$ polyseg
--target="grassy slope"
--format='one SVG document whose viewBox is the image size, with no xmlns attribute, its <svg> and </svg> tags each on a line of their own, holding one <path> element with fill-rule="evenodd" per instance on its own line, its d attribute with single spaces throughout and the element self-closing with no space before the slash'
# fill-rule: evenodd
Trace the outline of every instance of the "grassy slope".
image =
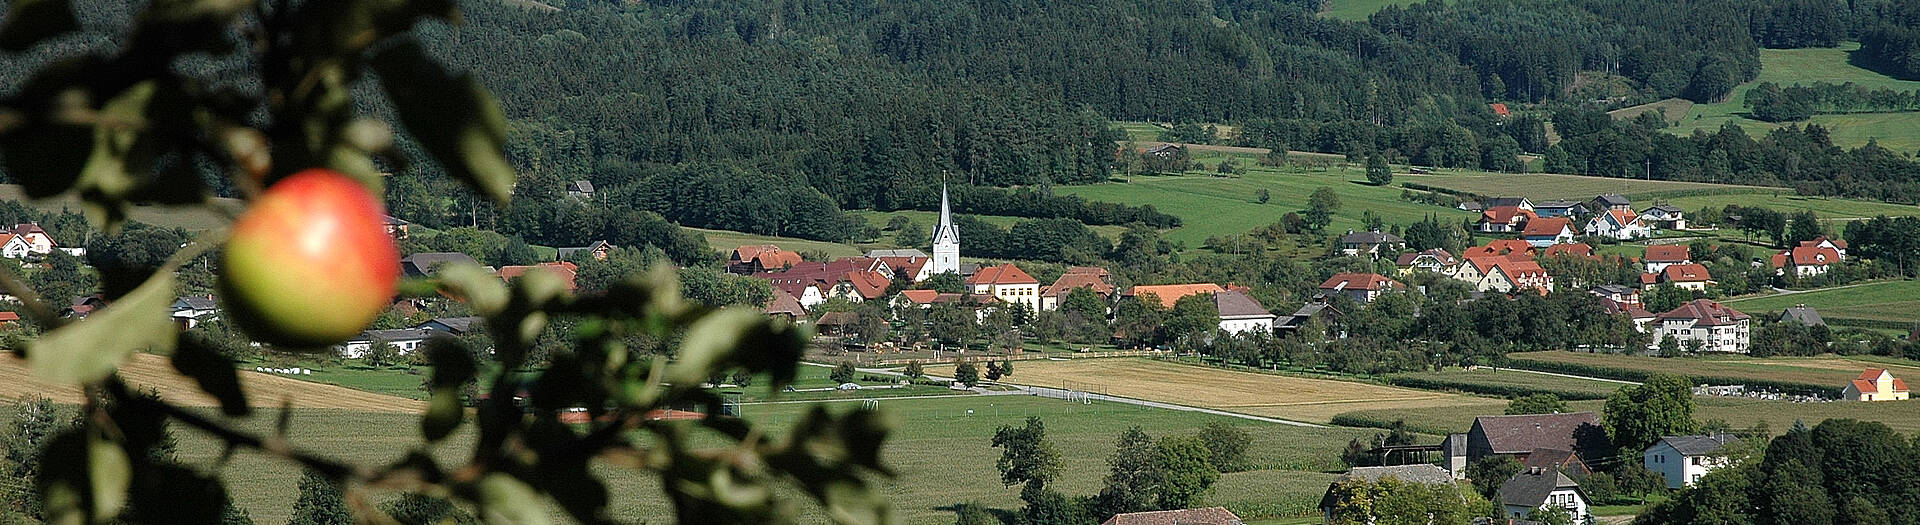
<svg viewBox="0 0 1920 525">
<path fill-rule="evenodd" d="M 1412 182 L 1484 195 L 1522 196 L 1535 201 L 1553 199 L 1585 201 L 1603 193 L 1615 193 L 1642 200 L 1649 196 L 1679 192 L 1711 191 L 1717 194 L 1742 194 L 1769 193 L 1779 191 L 1791 194 L 1790 190 L 1753 186 L 1722 185 L 1703 183 L 1648 180 L 1557 174 L 1508 174 L 1447 170 L 1425 175 L 1396 175 L 1395 182 Z"/>
<path fill-rule="evenodd" d="M 1018 424 L 1029 415 L 1045 419 L 1049 438 L 1063 454 L 1064 470 L 1054 486 L 1071 495 L 1096 493 L 1107 471 L 1106 460 L 1115 437 L 1127 426 L 1140 425 L 1151 435 L 1187 434 L 1220 417 L 1111 404 L 1086 405 L 1017 395 L 973 398 L 901 400 L 883 400 L 880 407 L 899 416 L 899 432 L 890 438 L 883 456 L 901 475 L 879 485 L 909 524 L 950 524 L 952 504 L 974 501 L 1001 508 L 1017 508 L 1018 488 L 1003 488 L 992 462 L 999 452 L 988 445 L 995 427 Z M 1372 432 L 1352 429 L 1319 430 L 1232 420 L 1254 435 L 1248 458 L 1262 470 L 1226 475 L 1207 504 L 1301 515 L 1309 513 L 1332 476 L 1321 472 L 1338 468 L 1338 450 L 1346 441 Z M 389 460 L 418 443 L 414 416 L 300 409 L 293 418 L 292 434 L 305 449 L 366 464 Z M 241 453 L 223 469 L 239 504 L 261 523 L 285 522 L 297 493 L 298 470 L 250 453 Z M 602 466 L 613 496 L 613 518 L 628 522 L 664 522 L 671 514 L 653 478 Z M 779 437 L 811 404 L 746 405 L 746 416 Z M 209 465 L 221 450 L 199 433 L 180 431 L 182 457 L 198 465 Z M 474 437 L 466 430 L 435 450 L 450 465 Z M 271 427 L 275 415 L 268 412 L 242 424 L 265 430 Z M 827 521 L 818 509 L 808 506 L 798 520 L 806 523 Z M 836 411 L 858 406 L 852 402 L 827 405 Z"/>
<path fill-rule="evenodd" d="M 1801 403 L 1718 397 L 1695 397 L 1695 418 L 1699 420 L 1720 419 L 1736 427 L 1747 427 L 1763 421 L 1775 432 L 1783 432 L 1797 420 L 1813 425 L 1825 420 L 1846 418 L 1882 422 L 1899 432 L 1910 434 L 1920 430 L 1920 401 L 1862 403 L 1858 402 Z M 1476 416 L 1493 414 L 1469 407 L 1427 409 L 1415 411 L 1397 410 L 1355 411 L 1353 415 L 1384 421 L 1403 419 L 1414 429 L 1448 429 L 1454 432 L 1467 432 Z M 1570 402 L 1570 410 L 1601 412 L 1604 400 Z"/>
<path fill-rule="evenodd" d="M 1342 20 L 1359 21 L 1364 21 L 1372 14 L 1389 5 L 1405 5 L 1413 2 L 1409 0 L 1332 0 L 1327 3 L 1326 8 L 1321 12 L 1321 16 Z"/>
<path fill-rule="evenodd" d="M 1826 317 L 1874 319 L 1904 321 L 1920 321 L 1920 281 L 1891 281 L 1848 288 L 1824 290 L 1795 294 L 1762 296 L 1726 301 L 1728 305 L 1757 316 L 1762 315 L 1770 317 L 1784 309 L 1800 303 L 1814 308 Z"/>
<path fill-rule="evenodd" d="M 1737 123 L 1756 137 L 1779 125 L 1743 118 L 1739 114 L 1747 111 L 1744 105 L 1746 92 L 1759 82 L 1773 82 L 1785 85 L 1817 82 L 1839 83 L 1850 82 L 1867 87 L 1900 90 L 1920 89 L 1920 82 L 1899 80 L 1849 64 L 1848 57 L 1859 45 L 1850 43 L 1838 48 L 1783 50 L 1761 49 L 1763 69 L 1755 81 L 1736 88 L 1726 100 L 1720 103 L 1695 105 L 1682 122 L 1668 130 L 1678 134 L 1689 134 L 1697 129 L 1714 130 L 1729 122 Z M 1920 147 L 1920 113 L 1882 113 L 1853 115 L 1818 115 L 1808 121 L 1828 127 L 1836 144 L 1849 147 L 1863 145 L 1870 139 L 1877 139 L 1881 145 L 1895 151 L 1911 153 Z"/>
</svg>

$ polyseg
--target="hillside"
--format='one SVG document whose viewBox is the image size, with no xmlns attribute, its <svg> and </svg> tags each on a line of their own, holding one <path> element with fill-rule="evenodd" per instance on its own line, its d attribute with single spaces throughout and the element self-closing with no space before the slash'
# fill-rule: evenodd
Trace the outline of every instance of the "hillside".
<svg viewBox="0 0 1920 525">
<path fill-rule="evenodd" d="M 137 206 L 129 214 L 132 220 L 163 227 L 176 227 L 190 231 L 208 230 L 220 227 L 229 219 L 211 210 L 199 208 L 156 206 Z M 20 201 L 47 212 L 66 212 L 80 213 L 82 209 L 77 198 L 66 196 L 36 201 L 26 199 L 19 186 L 12 184 L 0 184 L 0 200 Z M 216 199 L 216 204 L 229 209 L 240 209 L 239 202 L 232 199 Z"/>
<path fill-rule="evenodd" d="M 1745 98 L 1748 91 L 1761 82 L 1772 82 L 1783 86 L 1819 82 L 1836 84 L 1851 83 L 1872 89 L 1884 88 L 1899 91 L 1920 90 L 1920 81 L 1899 80 L 1858 66 L 1854 57 L 1860 46 L 1856 43 L 1848 43 L 1836 48 L 1766 49 L 1761 51 L 1762 68 L 1758 77 L 1735 88 L 1724 101 L 1693 106 L 1681 120 L 1666 131 L 1683 135 L 1699 130 L 1715 130 L 1728 123 L 1739 125 L 1755 137 L 1790 123 L 1772 123 L 1746 118 Z M 1858 147 L 1874 139 L 1882 146 L 1897 152 L 1911 153 L 1920 149 L 1920 113 L 1869 113 L 1842 115 L 1817 115 L 1806 121 L 1792 124 L 1818 124 L 1829 128 L 1834 144 L 1847 147 Z"/>
</svg>

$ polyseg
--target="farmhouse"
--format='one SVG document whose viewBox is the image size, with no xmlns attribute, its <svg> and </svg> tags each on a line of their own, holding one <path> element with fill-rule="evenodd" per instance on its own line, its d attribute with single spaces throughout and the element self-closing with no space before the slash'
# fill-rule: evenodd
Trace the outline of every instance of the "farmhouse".
<svg viewBox="0 0 1920 525">
<path fill-rule="evenodd" d="M 1650 289 L 1661 284 L 1669 284 L 1677 288 L 1695 291 L 1704 292 L 1713 282 L 1707 268 L 1703 265 L 1695 263 L 1667 265 L 1661 272 L 1644 274 L 1640 277 L 1643 288 Z"/>
<path fill-rule="evenodd" d="M 1689 246 L 1675 244 L 1673 245 L 1649 245 L 1645 250 L 1642 260 L 1645 266 L 1645 273 L 1655 274 L 1659 273 L 1669 266 L 1680 264 L 1687 264 L 1691 263 Z"/>
<path fill-rule="evenodd" d="M 982 268 L 966 280 L 966 284 L 970 286 L 974 295 L 989 295 L 1011 304 L 1022 305 L 1030 311 L 1040 310 L 1039 281 L 1010 263 L 1004 263 L 997 266 Z"/>
<path fill-rule="evenodd" d="M 1163 308 L 1171 309 L 1179 299 L 1189 295 L 1200 294 L 1214 294 L 1227 290 L 1218 285 L 1210 283 L 1201 283 L 1197 284 L 1147 285 L 1137 285 L 1123 293 L 1123 297 L 1136 298 L 1142 295 L 1152 294 L 1159 300 Z"/>
<path fill-rule="evenodd" d="M 4 242 L 12 243 L 16 239 L 26 246 L 26 253 L 34 255 L 46 255 L 52 252 L 57 246 L 48 232 L 35 222 L 17 224 L 12 228 L 1 233 L 11 235 L 14 239 L 8 239 Z M 12 250 L 7 250 L 8 258 L 20 258 L 11 256 Z"/>
<path fill-rule="evenodd" d="M 1686 229 L 1687 225 L 1683 210 L 1679 207 L 1667 204 L 1660 204 L 1644 209 L 1640 213 L 1643 219 L 1652 227 L 1660 229 L 1672 229 L 1677 230 Z"/>
<path fill-rule="evenodd" d="M 742 275 L 775 272 L 790 268 L 803 262 L 801 255 L 796 252 L 785 251 L 776 245 L 766 244 L 762 245 L 746 245 L 740 246 L 731 252 L 727 267 L 728 272 Z"/>
<path fill-rule="evenodd" d="M 1588 210 L 1594 213 L 1603 213 L 1607 211 L 1626 211 L 1631 212 L 1631 200 L 1625 197 L 1617 194 L 1601 194 L 1592 199 L 1586 206 Z"/>
<path fill-rule="evenodd" d="M 575 180 L 566 184 L 564 190 L 569 197 L 581 199 L 585 199 L 593 197 L 596 191 L 595 187 L 591 181 L 583 180 Z"/>
<path fill-rule="evenodd" d="M 1534 205 L 1533 209 L 1537 216 L 1544 218 L 1563 217 L 1572 217 L 1584 212 L 1584 207 L 1579 203 L 1569 201 L 1556 200 L 1552 201 L 1544 201 Z"/>
<path fill-rule="evenodd" d="M 572 260 L 577 254 L 585 253 L 594 260 L 606 260 L 615 247 L 611 245 L 606 241 L 600 240 L 583 247 L 563 247 L 557 249 L 557 259 L 563 261 Z"/>
<path fill-rule="evenodd" d="M 1580 476 L 1591 474 L 1591 470 L 1585 462 L 1576 454 L 1569 450 L 1546 448 L 1540 448 L 1527 455 L 1522 467 L 1556 470 Z"/>
<path fill-rule="evenodd" d="M 437 318 L 418 325 L 416 328 L 425 328 L 447 333 L 454 336 L 462 336 L 480 330 L 485 331 L 484 318 L 476 316 L 463 316 L 461 317 L 449 317 Z"/>
<path fill-rule="evenodd" d="M 893 250 L 869 250 L 863 257 L 879 260 L 893 270 L 895 279 L 905 279 L 913 283 L 923 282 L 932 275 L 929 256 L 917 249 L 897 249 Z"/>
<path fill-rule="evenodd" d="M 1377 483 L 1385 479 L 1396 479 L 1402 482 L 1421 485 L 1450 485 L 1454 483 L 1454 478 L 1449 472 L 1437 466 L 1429 464 L 1370 467 L 1355 467 L 1329 485 L 1319 505 L 1326 523 L 1332 523 L 1343 520 L 1334 513 L 1349 495 L 1349 491 L 1342 489 L 1342 485 L 1351 482 Z M 1343 522 L 1371 522 L 1375 516 L 1351 516 Z"/>
<path fill-rule="evenodd" d="M 1677 489 L 1692 485 L 1708 472 L 1729 465 L 1728 459 L 1722 452 L 1725 446 L 1738 440 L 1735 435 L 1719 433 L 1710 435 L 1666 436 L 1643 453 L 1644 464 L 1648 469 L 1663 475 L 1669 488 Z"/>
<path fill-rule="evenodd" d="M 1565 244 L 1555 244 L 1547 247 L 1542 254 L 1543 257 L 1572 257 L 1597 260 L 1596 252 L 1593 246 L 1586 243 L 1569 243 Z"/>
<path fill-rule="evenodd" d="M 1327 296 L 1344 295 L 1362 304 L 1369 303 L 1380 295 L 1389 291 L 1406 289 L 1406 285 L 1385 276 L 1369 273 L 1339 273 L 1326 280 L 1319 288 L 1322 295 Z"/>
<path fill-rule="evenodd" d="M 1484 292 L 1513 293 L 1525 289 L 1533 289 L 1544 295 L 1554 288 L 1553 278 L 1538 263 L 1527 257 L 1510 255 L 1505 257 L 1493 256 L 1471 257 L 1456 271 L 1455 278 L 1473 284 L 1475 291 Z"/>
<path fill-rule="evenodd" d="M 1491 456 L 1512 456 L 1524 463 L 1532 453 L 1543 449 L 1572 451 L 1583 458 L 1605 458 L 1611 445 L 1596 413 L 1590 412 L 1477 417 L 1466 437 L 1467 464 L 1472 464 Z"/>
<path fill-rule="evenodd" d="M 1485 204 L 1485 209 L 1491 209 L 1497 207 L 1512 207 L 1524 210 L 1531 211 L 1535 210 L 1535 206 L 1531 201 L 1524 197 L 1493 197 L 1486 199 Z"/>
<path fill-rule="evenodd" d="M 1236 515 L 1223 507 L 1209 507 L 1207 508 L 1129 513 L 1117 514 L 1100 525 L 1244 525 L 1243 521 Z"/>
<path fill-rule="evenodd" d="M 1255 299 L 1243 292 L 1229 290 L 1213 294 L 1219 317 L 1219 326 L 1222 331 L 1232 334 L 1239 335 L 1256 333 L 1269 335 L 1273 333 L 1276 316 L 1270 312 Z"/>
<path fill-rule="evenodd" d="M 1783 323 L 1792 322 L 1808 327 L 1817 326 L 1826 326 L 1824 320 L 1815 309 L 1800 304 L 1783 310 L 1777 322 Z"/>
<path fill-rule="evenodd" d="M 385 344 L 393 346 L 402 354 L 410 354 L 417 350 L 419 346 L 440 332 L 426 328 L 409 328 L 389 330 L 372 330 L 364 332 L 344 343 L 342 355 L 348 358 L 364 358 L 376 344 Z"/>
<path fill-rule="evenodd" d="M 1396 251 L 1405 249 L 1405 240 L 1399 236 L 1375 230 L 1357 233 L 1349 230 L 1347 234 L 1340 238 L 1341 252 L 1347 256 L 1355 256 L 1365 254 L 1377 259 L 1382 251 Z"/>
<path fill-rule="evenodd" d="M 405 275 L 415 277 L 429 277 L 435 275 L 441 267 L 450 264 L 466 264 L 476 266 L 481 266 L 473 258 L 463 253 L 453 252 L 431 252 L 412 254 L 402 259 L 402 268 Z"/>
<path fill-rule="evenodd" d="M 1506 233 L 1517 232 L 1523 229 L 1525 224 L 1536 217 L 1533 211 L 1513 206 L 1491 206 L 1484 211 L 1476 227 L 1479 232 L 1500 233 Z"/>
<path fill-rule="evenodd" d="M 1563 217 L 1533 219 L 1526 223 L 1522 231 L 1522 238 L 1531 245 L 1542 248 L 1553 245 L 1573 242 L 1574 237 L 1579 233 L 1574 227 L 1572 219 Z"/>
<path fill-rule="evenodd" d="M 1623 305 L 1639 305 L 1641 301 L 1641 290 L 1632 287 L 1612 284 L 1606 284 L 1593 287 L 1587 291 L 1592 294 L 1606 300 Z"/>
<path fill-rule="evenodd" d="M 772 317 L 783 319 L 791 322 L 806 318 L 807 313 L 800 300 L 790 293 L 780 288 L 774 288 L 771 297 L 763 309 L 764 313 Z"/>
<path fill-rule="evenodd" d="M 1675 338 L 1683 345 L 1699 340 L 1700 352 L 1718 352 L 1747 353 L 1749 342 L 1749 325 L 1750 319 L 1748 315 L 1708 299 L 1695 299 L 1657 317 L 1660 323 L 1654 339 L 1655 344 L 1669 337 Z"/>
<path fill-rule="evenodd" d="M 1812 240 L 1799 242 L 1798 246 L 1832 249 L 1839 253 L 1839 258 L 1843 260 L 1847 258 L 1848 245 L 1846 241 L 1842 240 L 1833 240 L 1821 235 Z"/>
<path fill-rule="evenodd" d="M 1522 471 L 1501 485 L 1496 494 L 1496 500 L 1502 506 L 1503 514 L 1512 519 L 1522 519 L 1536 509 L 1562 508 L 1568 511 L 1576 523 L 1585 523 L 1590 515 L 1588 509 L 1590 501 L 1574 480 L 1558 470 L 1537 468 L 1531 468 Z"/>
<path fill-rule="evenodd" d="M 171 305 L 171 316 L 186 328 L 190 329 L 196 326 L 200 321 L 217 315 L 218 310 L 217 303 L 212 295 L 203 295 L 201 296 L 190 296 L 181 298 Z"/>
<path fill-rule="evenodd" d="M 576 279 L 578 271 L 578 266 L 571 262 L 563 261 L 559 262 L 550 262 L 527 266 L 503 266 L 496 273 L 502 279 L 509 282 L 516 280 L 529 273 L 537 271 L 544 272 L 558 278 L 569 292 L 577 291 Z"/>
<path fill-rule="evenodd" d="M 1073 290 L 1079 288 L 1086 288 L 1100 298 L 1103 305 L 1109 300 L 1115 289 L 1110 280 L 1110 275 L 1104 268 L 1092 267 L 1071 267 L 1053 283 L 1041 289 L 1041 311 L 1057 310 L 1060 305 Z"/>
<path fill-rule="evenodd" d="M 1650 237 L 1651 229 L 1642 221 L 1636 213 L 1629 209 L 1606 209 L 1588 220 L 1584 229 L 1587 234 L 1599 237 L 1621 240 L 1629 240 Z"/>
<path fill-rule="evenodd" d="M 1770 265 L 1775 271 L 1776 275 L 1793 275 L 1799 277 L 1811 277 L 1826 274 L 1829 266 L 1840 262 L 1843 258 L 1836 248 L 1822 246 L 1812 241 L 1806 241 L 1800 245 L 1773 255 L 1770 259 Z"/>
<path fill-rule="evenodd" d="M 1323 326 L 1330 326 L 1337 325 L 1345 315 L 1331 305 L 1321 302 L 1308 302 L 1289 316 L 1276 318 L 1275 332 L 1286 333 L 1296 332 L 1310 322 L 1317 321 Z"/>
<path fill-rule="evenodd" d="M 387 234 L 395 239 L 407 239 L 410 234 L 410 222 L 386 214 L 383 218 L 384 226 Z"/>
<path fill-rule="evenodd" d="M 1895 378 L 1885 369 L 1867 369 L 1842 390 L 1842 399 L 1857 401 L 1896 401 L 1909 399 L 1909 391 L 1903 380 Z"/>
<path fill-rule="evenodd" d="M 1413 253 L 1403 253 L 1395 261 L 1401 275 L 1410 275 L 1417 270 L 1446 275 L 1450 275 L 1459 263 L 1459 259 L 1444 249 L 1436 248 Z"/>
</svg>

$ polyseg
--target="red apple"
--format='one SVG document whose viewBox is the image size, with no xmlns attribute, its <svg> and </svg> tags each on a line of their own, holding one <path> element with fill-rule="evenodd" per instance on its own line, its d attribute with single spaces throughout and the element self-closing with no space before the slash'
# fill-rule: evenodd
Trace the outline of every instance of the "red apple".
<svg viewBox="0 0 1920 525">
<path fill-rule="evenodd" d="M 220 280 L 228 316 L 258 341 L 287 347 L 317 348 L 339 343 L 357 334 L 388 306 L 396 293 L 400 262 L 396 244 L 384 228 L 385 208 L 379 199 L 354 179 L 329 169 L 309 169 L 285 178 L 269 188 L 235 224 L 223 253 Z"/>
</svg>

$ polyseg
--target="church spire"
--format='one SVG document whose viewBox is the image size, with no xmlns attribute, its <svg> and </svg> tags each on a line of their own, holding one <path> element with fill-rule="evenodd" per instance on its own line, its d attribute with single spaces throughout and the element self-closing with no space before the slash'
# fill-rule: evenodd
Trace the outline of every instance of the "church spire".
<svg viewBox="0 0 1920 525">
<path fill-rule="evenodd" d="M 952 219 L 947 187 L 943 182 L 940 214 L 937 225 L 933 232 L 932 243 L 933 257 L 931 263 L 930 274 L 936 274 L 950 272 L 958 273 L 960 269 L 959 264 L 959 237 L 958 230 Z"/>
</svg>

